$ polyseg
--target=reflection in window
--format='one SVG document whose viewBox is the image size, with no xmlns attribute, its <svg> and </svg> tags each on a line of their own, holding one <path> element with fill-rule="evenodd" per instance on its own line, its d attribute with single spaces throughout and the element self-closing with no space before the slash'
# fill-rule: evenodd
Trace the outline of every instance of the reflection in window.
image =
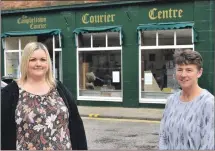
<svg viewBox="0 0 215 151">
<path fill-rule="evenodd" d="M 164 30 L 160 30 L 159 32 L 158 30 L 158 39 L 159 37 L 158 42 L 159 42 L 158 45 L 174 45 L 174 30 L 167 30 L 169 31 Z"/>
<path fill-rule="evenodd" d="M 144 46 L 156 46 L 156 31 L 145 31 L 141 33 L 141 45 Z"/>
<path fill-rule="evenodd" d="M 99 96 L 116 96 L 120 97 L 120 93 L 116 93 L 121 89 L 121 80 L 120 76 L 121 68 L 121 56 L 120 51 L 101 51 L 97 52 L 79 52 L 79 84 L 80 90 L 95 90 L 95 93 L 91 91 L 82 91 L 81 95 L 93 95 L 97 96 L 98 94 L 99 91 Z M 100 93 L 100 91 L 104 91 L 103 90 L 109 91 L 112 93 Z M 113 72 L 119 73 L 117 75 L 113 75 Z M 120 80 L 116 82 L 116 78 Z"/>
<path fill-rule="evenodd" d="M 148 31 L 142 31 L 141 34 L 141 46 L 166 46 L 183 45 L 192 45 L 192 29 L 190 28 L 186 29 L 182 29 L 172 30 L 166 30 Z M 156 39 L 158 43 L 156 44 Z M 177 41 L 176 42 L 176 43 L 173 42 Z M 173 35 L 175 34 L 176 36 Z M 157 33 L 157 37 L 156 35 Z"/>
<path fill-rule="evenodd" d="M 191 49 L 195 48 L 192 42 L 193 33 L 192 35 L 192 28 L 188 28 L 186 29 L 162 30 L 142 31 L 140 32 L 141 36 L 140 37 L 141 42 L 140 44 L 141 54 L 141 98 L 146 98 L 155 100 L 156 99 L 165 99 L 171 94 L 175 91 L 178 91 L 180 87 L 179 86 L 175 77 L 175 65 L 173 60 L 173 56 L 174 52 L 178 49 L 183 49 L 187 48 Z"/>
<path fill-rule="evenodd" d="M 18 78 L 19 74 L 18 76 L 19 72 L 18 70 L 19 60 L 19 52 L 7 52 L 5 57 L 6 61 L 6 76 L 11 77 Z"/>
<path fill-rule="evenodd" d="M 5 39 L 5 50 L 19 50 L 19 37 L 8 37 L 6 38 Z"/>
<path fill-rule="evenodd" d="M 13 78 L 19 78 L 20 74 L 20 69 L 19 65 L 21 58 L 22 52 L 27 43 L 32 42 L 41 42 L 47 46 L 48 50 L 52 60 L 53 60 L 53 53 L 55 53 L 55 63 L 53 63 L 53 67 L 55 66 L 54 70 L 55 74 L 56 75 L 54 75 L 57 79 L 62 81 L 62 56 L 61 52 L 62 50 L 60 47 L 58 34 L 54 39 L 55 41 L 55 47 L 53 47 L 53 37 L 52 35 L 44 34 L 43 35 L 33 36 L 13 37 L 9 37 L 5 38 L 5 44 L 4 42 L 5 47 L 4 52 L 5 50 L 5 54 L 6 54 L 4 58 L 5 60 L 5 76 L 9 76 Z"/>
<path fill-rule="evenodd" d="M 159 50 L 142 50 L 142 56 L 141 60 L 142 64 L 142 73 L 141 77 L 142 93 L 142 97 L 146 98 L 148 97 L 152 97 L 153 95 L 153 98 L 157 95 L 157 97 L 164 98 L 166 97 L 175 90 L 179 89 L 179 86 L 174 76 L 175 72 L 175 65 L 173 61 L 173 55 L 175 50 L 173 49 L 163 49 Z M 153 53 L 156 54 L 154 60 L 150 60 L 150 56 L 152 52 Z M 154 92 L 158 93 L 155 96 Z"/>
</svg>

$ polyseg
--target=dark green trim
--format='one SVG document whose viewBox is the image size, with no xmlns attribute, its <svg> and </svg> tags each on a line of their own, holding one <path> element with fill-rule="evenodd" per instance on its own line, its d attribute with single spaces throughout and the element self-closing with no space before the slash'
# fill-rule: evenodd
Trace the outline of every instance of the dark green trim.
<svg viewBox="0 0 215 151">
<path fill-rule="evenodd" d="M 134 107 L 132 106 L 123 106 L 123 102 L 115 102 L 99 101 L 77 101 L 78 103 L 78 105 L 83 106 L 95 106 L 110 107 L 123 107 L 130 108 L 134 108 Z M 161 109 L 165 108 L 165 104 L 157 104 L 143 103 L 139 103 L 138 107 L 137 105 L 135 108 L 161 108 Z"/>
<path fill-rule="evenodd" d="M 121 33 L 122 27 L 120 26 L 100 26 L 96 27 L 83 27 L 77 28 L 72 32 L 78 35 L 80 34 L 89 33 L 105 32 L 120 32 L 121 36 L 121 43 L 123 42 L 123 38 L 122 31 Z M 76 45 L 77 47 L 77 44 Z"/>
<path fill-rule="evenodd" d="M 140 102 L 139 107 L 148 108 L 161 108 L 161 109 L 165 108 L 165 104 L 155 104 L 151 103 L 153 104 L 147 103 L 141 103 Z"/>
<path fill-rule="evenodd" d="M 18 36 L 22 36 L 37 35 L 45 34 L 54 35 L 58 35 L 62 32 L 61 31 L 60 29 L 47 29 L 45 30 L 36 30 L 20 31 L 14 31 L 6 32 L 1 35 L 1 38 L 12 37 Z"/>
<path fill-rule="evenodd" d="M 137 31 L 143 31 L 158 30 L 169 30 L 178 29 L 193 28 L 194 34 L 194 42 L 198 42 L 197 38 L 198 36 L 198 35 L 195 28 L 194 27 L 194 23 L 190 22 L 169 22 L 167 23 L 157 23 L 145 24 L 141 24 L 137 27 Z M 138 40 L 139 42 L 139 39 Z"/>
<path fill-rule="evenodd" d="M 78 34 L 88 33 L 97 32 L 109 32 L 107 31 L 114 32 L 120 32 L 122 28 L 120 27 L 122 26 L 100 26 L 98 27 L 84 27 L 76 28 L 73 32 L 73 33 Z"/>
<path fill-rule="evenodd" d="M 140 29 L 141 31 L 146 30 L 146 31 L 149 30 L 164 30 L 177 29 L 192 28 L 194 25 L 194 23 L 186 22 L 169 22 L 167 23 L 158 23 L 144 24 L 140 24 L 137 28 L 138 32 Z"/>
<path fill-rule="evenodd" d="M 77 103 L 78 101 L 78 105 L 85 106 L 102 106 L 117 107 L 122 107 L 122 102 L 114 102 L 100 101 L 79 101 L 78 99 Z"/>
</svg>

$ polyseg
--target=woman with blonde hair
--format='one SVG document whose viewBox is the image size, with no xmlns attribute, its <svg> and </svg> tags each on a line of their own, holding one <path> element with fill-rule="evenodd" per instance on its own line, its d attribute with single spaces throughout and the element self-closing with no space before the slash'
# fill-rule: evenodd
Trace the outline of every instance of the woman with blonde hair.
<svg viewBox="0 0 215 151">
<path fill-rule="evenodd" d="M 1 90 L 1 150 L 45 150 L 49 149 L 54 150 L 87 150 L 87 143 L 83 123 L 72 95 L 66 87 L 60 82 L 55 80 L 53 77 L 51 60 L 46 46 L 38 42 L 31 42 L 26 45 L 22 54 L 20 67 L 21 71 L 21 77 L 16 81 L 14 81 Z"/>
</svg>

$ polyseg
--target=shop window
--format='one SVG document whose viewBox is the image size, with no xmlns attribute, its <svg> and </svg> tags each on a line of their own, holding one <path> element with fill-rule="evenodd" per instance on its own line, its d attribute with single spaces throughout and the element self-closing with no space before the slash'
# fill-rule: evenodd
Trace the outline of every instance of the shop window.
<svg viewBox="0 0 215 151">
<path fill-rule="evenodd" d="M 149 54 L 149 61 L 155 61 L 155 54 Z"/>
<path fill-rule="evenodd" d="M 9 76 L 16 79 L 20 77 L 20 67 L 19 67 L 21 59 L 22 52 L 27 43 L 36 41 L 44 43 L 47 47 L 51 57 L 53 65 L 54 73 L 54 75 L 57 79 L 62 81 L 62 74 L 61 76 L 62 70 L 62 56 L 61 52 L 62 50 L 60 47 L 59 40 L 59 36 L 55 36 L 49 35 L 43 34 L 45 35 L 32 36 L 12 37 L 7 37 L 3 39 L 4 44 L 4 56 L 5 70 L 4 75 L 8 77 Z M 54 56 L 54 60 L 53 58 Z"/>
<path fill-rule="evenodd" d="M 78 39 L 78 46 L 81 48 L 87 48 L 91 47 L 91 34 L 87 33 L 85 34 L 79 34 Z"/>
<path fill-rule="evenodd" d="M 120 45 L 120 39 L 119 32 L 102 32 L 98 33 L 87 33 L 76 35 L 76 39 L 78 44 L 77 48 L 78 58 L 79 63 L 78 64 L 78 88 L 79 98 L 82 99 L 87 99 L 87 100 L 91 99 L 96 100 L 97 97 L 99 101 L 103 99 L 100 98 L 107 98 L 114 99 L 121 98 L 122 94 L 121 89 L 122 85 L 121 72 L 122 74 L 121 68 L 122 64 L 121 63 L 121 54 L 122 48 Z"/>
<path fill-rule="evenodd" d="M 169 46 L 186 45 L 192 45 L 193 43 L 192 38 L 192 28 L 189 28 L 187 29 L 168 30 L 164 30 L 148 31 L 141 31 L 141 46 L 145 46 L 143 47 L 150 46 Z"/>
<path fill-rule="evenodd" d="M 167 30 L 145 31 L 140 31 L 141 34 L 140 39 L 141 42 L 139 46 L 141 55 L 140 66 L 141 71 L 140 84 L 140 102 L 146 102 L 148 103 L 153 102 L 160 103 L 158 102 L 164 103 L 167 97 L 174 92 L 179 90 L 180 88 L 175 78 L 175 65 L 173 59 L 173 53 L 179 49 L 184 49 L 188 48 L 194 50 L 194 46 L 192 38 L 193 38 L 192 28 L 188 29 Z M 150 40 L 147 39 L 150 38 Z"/>
<path fill-rule="evenodd" d="M 156 46 L 156 31 L 145 31 L 141 33 L 141 45 L 144 46 L 142 45 L 147 46 Z"/>
<path fill-rule="evenodd" d="M 177 30 L 176 33 L 177 39 L 176 37 L 177 42 L 176 40 L 176 45 L 188 45 L 188 44 L 192 45 L 192 30 L 190 29 L 180 29 L 182 30 Z"/>
<path fill-rule="evenodd" d="M 44 35 L 39 35 L 38 38 L 38 42 L 40 42 L 44 44 L 45 44 L 48 49 L 51 59 L 52 63 L 54 77 L 58 80 L 62 81 L 62 52 L 61 43 L 60 45 L 61 40 L 59 36 L 57 35 L 53 35 L 55 36 L 46 34 Z"/>
<path fill-rule="evenodd" d="M 164 30 L 160 30 L 159 32 L 158 30 L 158 45 L 174 45 L 174 30 L 167 30 L 169 31 Z"/>
<path fill-rule="evenodd" d="M 108 47 L 115 47 L 120 46 L 120 36 L 118 32 L 110 32 L 108 35 Z"/>
<path fill-rule="evenodd" d="M 120 45 L 120 33 L 118 32 L 103 32 L 99 33 L 87 33 L 79 34 L 77 40 L 78 38 L 77 44 L 78 42 L 78 48 L 89 48 L 94 47 L 92 48 L 101 47 L 119 47 Z"/>
<path fill-rule="evenodd" d="M 93 42 L 93 47 L 105 47 L 106 45 L 106 33 L 94 33 L 96 34 L 92 34 Z"/>
<path fill-rule="evenodd" d="M 19 58 L 19 52 L 7 52 L 5 53 L 6 63 L 5 61 L 6 65 L 6 70 L 7 76 L 12 77 L 16 77 L 17 79 L 19 72 L 18 73 Z"/>
<path fill-rule="evenodd" d="M 20 70 L 19 66 L 21 58 L 22 51 L 26 43 L 28 42 L 37 40 L 38 39 L 34 36 L 28 36 L 26 37 L 8 37 L 4 39 L 3 40 L 4 44 L 2 45 L 6 46 L 4 48 L 4 59 L 5 67 L 4 65 L 5 76 L 15 78 L 15 79 L 19 78 L 20 74 Z"/>
<path fill-rule="evenodd" d="M 9 37 L 11 38 L 6 38 L 5 41 L 6 42 L 5 45 L 5 49 L 8 50 L 19 50 L 19 37 Z"/>
</svg>

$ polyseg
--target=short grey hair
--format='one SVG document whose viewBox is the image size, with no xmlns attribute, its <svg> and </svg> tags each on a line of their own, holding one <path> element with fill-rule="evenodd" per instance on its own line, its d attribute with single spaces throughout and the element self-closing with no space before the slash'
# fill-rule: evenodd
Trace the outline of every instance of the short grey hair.
<svg viewBox="0 0 215 151">
<path fill-rule="evenodd" d="M 203 61 L 202 57 L 199 52 L 195 51 L 194 51 L 191 49 L 183 49 L 185 50 L 181 49 L 183 50 L 176 50 L 174 56 L 174 58 L 175 64 L 179 65 L 183 65 L 183 64 L 185 65 L 192 64 L 196 65 L 198 70 L 200 70 L 203 66 Z"/>
</svg>

